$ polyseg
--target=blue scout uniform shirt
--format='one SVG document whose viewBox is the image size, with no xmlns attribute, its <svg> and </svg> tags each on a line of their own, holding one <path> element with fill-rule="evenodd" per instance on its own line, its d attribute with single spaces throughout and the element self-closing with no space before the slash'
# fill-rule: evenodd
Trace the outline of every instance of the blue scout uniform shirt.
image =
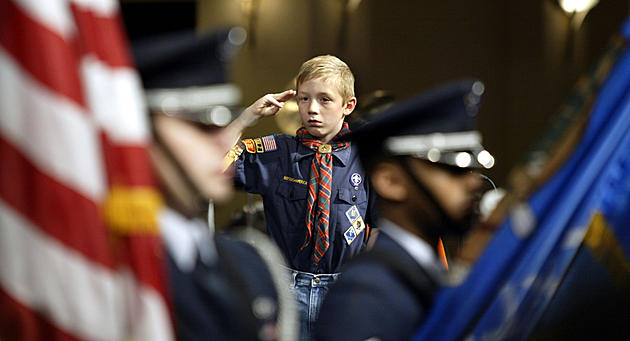
<svg viewBox="0 0 630 341">
<path fill-rule="evenodd" d="M 285 134 L 278 134 L 255 139 L 243 139 L 243 152 L 236 161 L 235 182 L 237 187 L 242 187 L 248 192 L 262 195 L 268 232 L 283 252 L 290 267 L 296 270 L 314 273 L 338 273 L 343 264 L 363 249 L 367 242 L 367 223 L 371 225 L 373 212 L 370 188 L 363 169 L 360 164 L 356 147 L 351 146 L 346 149 L 333 152 L 332 193 L 330 205 L 330 222 L 329 227 L 330 247 L 319 264 L 314 264 L 313 255 L 314 237 L 307 246 L 301 250 L 306 238 L 306 217 L 308 185 L 311 165 L 315 152 L 301 144 L 296 138 Z"/>
</svg>

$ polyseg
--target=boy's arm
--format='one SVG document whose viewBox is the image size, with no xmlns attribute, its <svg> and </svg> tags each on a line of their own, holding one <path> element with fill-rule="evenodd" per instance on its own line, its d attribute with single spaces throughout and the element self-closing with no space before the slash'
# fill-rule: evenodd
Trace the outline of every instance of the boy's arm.
<svg viewBox="0 0 630 341">
<path fill-rule="evenodd" d="M 233 142 L 232 145 L 237 143 L 245 129 L 255 124 L 261 118 L 274 115 L 282 108 L 285 102 L 295 96 L 296 92 L 293 90 L 286 90 L 286 91 L 279 93 L 265 95 L 248 107 L 235 119 L 225 128 L 227 133 Z"/>
</svg>

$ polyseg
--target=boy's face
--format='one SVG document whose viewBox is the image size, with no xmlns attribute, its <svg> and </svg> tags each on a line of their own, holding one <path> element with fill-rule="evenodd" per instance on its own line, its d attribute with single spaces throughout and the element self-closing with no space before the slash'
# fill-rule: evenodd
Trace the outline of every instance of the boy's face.
<svg viewBox="0 0 630 341">
<path fill-rule="evenodd" d="M 349 115 L 354 109 L 356 104 L 356 98 L 352 98 L 345 103 L 334 82 L 320 78 L 315 78 L 303 82 L 298 86 L 297 97 L 301 119 L 303 124 L 309 133 L 323 142 L 327 143 L 341 130 L 345 116 Z"/>
</svg>

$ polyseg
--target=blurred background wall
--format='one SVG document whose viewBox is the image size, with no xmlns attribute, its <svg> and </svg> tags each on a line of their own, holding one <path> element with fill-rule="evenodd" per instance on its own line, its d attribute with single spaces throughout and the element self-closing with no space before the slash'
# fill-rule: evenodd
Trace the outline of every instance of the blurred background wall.
<svg viewBox="0 0 630 341">
<path fill-rule="evenodd" d="M 486 146 L 495 157 L 496 165 L 488 174 L 500 186 L 505 184 L 507 174 L 534 142 L 550 119 L 554 115 L 579 76 L 588 70 L 629 13 L 629 0 L 602 0 L 580 21 L 564 12 L 555 0 L 504 1 L 488 0 L 467 1 L 363 0 L 202 0 L 162 1 L 129 0 L 121 2 L 124 21 L 131 40 L 147 35 L 188 28 L 204 31 L 230 26 L 242 26 L 248 31 L 248 40 L 231 64 L 230 78 L 243 92 L 243 105 L 247 105 L 266 93 L 281 91 L 292 86 L 292 80 L 302 62 L 313 56 L 327 53 L 337 55 L 349 64 L 356 77 L 356 92 L 359 99 L 377 90 L 391 91 L 399 101 L 441 82 L 462 77 L 477 77 L 486 83 L 486 96 L 480 110 L 479 129 L 484 136 Z M 222 224 L 245 203 L 245 195 L 240 192 L 231 204 L 217 209 L 217 223 Z M 245 136 L 257 136 L 280 132 L 275 119 L 265 119 L 245 132 Z"/>
</svg>

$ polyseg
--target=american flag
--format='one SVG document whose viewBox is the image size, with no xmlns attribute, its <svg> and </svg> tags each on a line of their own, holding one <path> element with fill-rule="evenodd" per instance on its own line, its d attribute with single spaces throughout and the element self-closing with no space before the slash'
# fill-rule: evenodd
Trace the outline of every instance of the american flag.
<svg viewBox="0 0 630 341">
<path fill-rule="evenodd" d="M 273 151 L 277 149 L 277 147 L 274 136 L 272 135 L 268 135 L 270 136 L 266 136 L 262 137 L 262 141 L 264 146 L 264 150 L 267 151 Z"/>
<path fill-rule="evenodd" d="M 118 0 L 0 0 L 0 336 L 1 340 L 170 340 L 174 338 L 163 272 L 163 251 L 155 221 L 161 202 L 151 170 L 146 147 L 150 138 L 139 78 L 132 65 L 119 14 Z"/>
</svg>

